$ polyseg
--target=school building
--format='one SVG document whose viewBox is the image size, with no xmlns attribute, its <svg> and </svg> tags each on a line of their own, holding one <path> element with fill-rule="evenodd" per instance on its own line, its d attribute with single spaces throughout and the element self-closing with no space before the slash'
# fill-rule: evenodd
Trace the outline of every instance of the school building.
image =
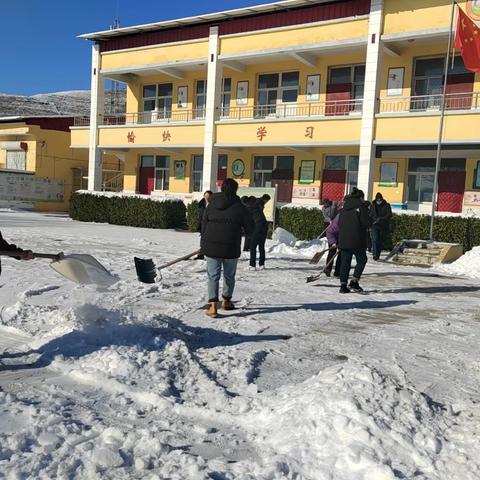
<svg viewBox="0 0 480 480">
<path fill-rule="evenodd" d="M 451 11 L 451 0 L 288 0 L 269 4 L 82 35 L 92 42 L 92 101 L 90 118 L 76 118 L 71 131 L 71 147 L 89 152 L 89 190 L 100 190 L 102 158 L 111 153 L 124 161 L 124 191 L 167 197 L 198 198 L 205 189 L 214 190 L 226 176 L 236 178 L 242 186 L 276 186 L 279 203 L 318 204 L 322 198 L 340 199 L 355 185 L 372 197 L 378 190 L 396 207 L 429 212 L 431 208 L 443 78 Z M 459 55 L 448 70 L 444 143 L 439 180 L 438 211 L 460 212 L 480 206 L 480 75 L 466 70 Z M 104 80 L 123 82 L 127 89 L 127 111 L 122 115 L 105 115 L 103 109 Z M 479 2 L 459 1 L 460 6 L 480 22 Z"/>
<path fill-rule="evenodd" d="M 73 117 L 57 116 L 0 117 L 0 206 L 20 206 L 41 211 L 67 211 L 72 192 L 87 188 L 88 170 L 88 151 L 75 150 L 70 147 L 71 139 L 70 129 L 74 121 Z M 123 163 L 114 156 L 110 155 L 105 157 L 100 179 L 99 190 L 118 191 L 123 189 Z"/>
</svg>

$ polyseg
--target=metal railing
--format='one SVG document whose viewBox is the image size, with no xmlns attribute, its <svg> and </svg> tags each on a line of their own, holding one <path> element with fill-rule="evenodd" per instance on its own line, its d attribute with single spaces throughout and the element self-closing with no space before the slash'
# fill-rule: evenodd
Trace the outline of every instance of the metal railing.
<svg viewBox="0 0 480 480">
<path fill-rule="evenodd" d="M 443 95 L 439 94 L 437 95 L 411 96 L 409 97 L 386 97 L 379 99 L 379 104 L 378 113 L 398 113 L 439 111 L 441 107 Z M 447 111 L 458 110 L 475 110 L 480 111 L 480 92 L 469 92 L 467 93 L 454 93 L 445 95 L 445 108 Z"/>
<path fill-rule="evenodd" d="M 205 117 L 205 108 L 198 108 L 200 109 L 180 110 L 175 111 L 169 110 L 159 110 L 144 112 L 127 113 L 107 115 L 103 115 L 99 121 L 99 125 L 104 126 L 138 125 L 162 123 L 177 123 L 195 121 L 202 121 Z M 75 117 L 74 122 L 74 126 L 90 126 L 90 119 L 86 116 L 81 117 Z"/>
<path fill-rule="evenodd" d="M 262 105 L 239 107 L 223 107 L 220 114 L 221 120 L 238 120 L 261 119 L 277 119 L 295 117 L 348 116 L 362 113 L 363 100 L 357 99 L 355 100 L 341 100 L 322 102 L 317 102 L 298 104 L 268 105 Z"/>
<path fill-rule="evenodd" d="M 111 192 L 119 192 L 123 190 L 124 176 L 124 172 L 116 170 L 102 170 L 102 191 Z"/>
</svg>

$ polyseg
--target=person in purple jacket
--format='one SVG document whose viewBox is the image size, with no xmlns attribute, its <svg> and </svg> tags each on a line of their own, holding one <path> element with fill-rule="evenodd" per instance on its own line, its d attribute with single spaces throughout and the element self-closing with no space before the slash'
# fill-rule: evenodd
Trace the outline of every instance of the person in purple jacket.
<svg viewBox="0 0 480 480">
<path fill-rule="evenodd" d="M 333 266 L 333 258 L 337 252 L 337 248 L 339 232 L 339 215 L 338 213 L 330 223 L 326 230 L 326 235 L 328 243 L 330 250 L 329 250 L 324 270 L 323 270 L 327 277 L 330 277 Z M 338 253 L 335 263 L 334 277 L 340 277 L 340 267 L 341 263 L 340 256 L 340 250 Z"/>
</svg>

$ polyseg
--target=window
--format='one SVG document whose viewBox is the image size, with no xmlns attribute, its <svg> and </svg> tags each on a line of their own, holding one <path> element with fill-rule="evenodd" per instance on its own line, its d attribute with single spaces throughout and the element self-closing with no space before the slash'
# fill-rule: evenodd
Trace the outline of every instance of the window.
<svg viewBox="0 0 480 480">
<path fill-rule="evenodd" d="M 362 111 L 362 102 L 364 95 L 365 71 L 365 65 L 350 65 L 352 66 L 332 67 L 329 70 L 329 79 L 327 87 L 327 100 L 334 104 L 327 107 L 326 113 L 330 115 L 335 114 L 347 114 L 351 111 Z"/>
<path fill-rule="evenodd" d="M 169 190 L 170 165 L 170 156 L 156 156 L 155 161 L 155 190 Z"/>
<path fill-rule="evenodd" d="M 253 179 L 254 187 L 271 187 L 272 173 L 274 168 L 274 164 L 275 156 L 255 156 L 254 159 L 254 177 Z"/>
<path fill-rule="evenodd" d="M 358 185 L 358 175 L 359 157 L 356 155 L 344 156 L 346 155 L 325 155 L 325 170 L 346 170 L 346 194 L 350 193 L 352 189 Z"/>
<path fill-rule="evenodd" d="M 227 177 L 228 155 L 224 155 L 222 154 L 218 156 L 217 177 L 217 181 L 222 181 L 226 179 Z"/>
<path fill-rule="evenodd" d="M 154 177 L 155 181 L 154 186 L 154 190 L 169 190 L 170 163 L 170 156 L 160 156 L 146 155 L 141 157 L 141 167 L 146 168 L 154 168 Z"/>
<path fill-rule="evenodd" d="M 192 192 L 202 192 L 203 172 L 203 155 L 194 155 L 193 158 L 192 184 Z"/>
<path fill-rule="evenodd" d="M 72 170 L 72 191 L 82 190 L 86 190 L 88 187 L 88 172 L 81 168 L 74 167 Z"/>
<path fill-rule="evenodd" d="M 153 120 L 171 118 L 173 95 L 173 87 L 172 83 L 163 83 L 165 84 L 151 85 L 147 85 L 143 87 L 143 100 L 144 122 L 148 123 Z M 154 112 L 150 114 L 149 112 Z"/>
<path fill-rule="evenodd" d="M 258 80 L 257 107 L 257 115 L 260 116 L 277 113 L 277 105 L 289 104 L 297 102 L 299 91 L 299 71 L 295 72 L 290 72 L 263 74 L 259 75 Z"/>
<path fill-rule="evenodd" d="M 407 197 L 409 202 L 417 203 L 432 202 L 434 181 L 435 163 L 435 159 L 409 159 L 408 176 L 408 193 Z"/>
<path fill-rule="evenodd" d="M 285 179 L 286 178 L 293 179 L 293 173 L 294 157 L 287 155 L 271 155 L 267 156 L 254 156 L 254 164 L 253 187 L 271 187 L 274 177 L 278 179 L 281 178 Z M 277 177 L 274 176 L 274 172 L 277 172 Z"/>
<path fill-rule="evenodd" d="M 26 171 L 26 152 L 22 150 L 10 150 L 12 151 L 7 150 L 6 155 L 6 169 L 19 170 Z"/>
<path fill-rule="evenodd" d="M 222 87 L 221 108 L 222 116 L 228 117 L 230 112 L 231 94 L 231 87 L 232 85 L 231 78 L 224 78 L 222 83 Z"/>
<path fill-rule="evenodd" d="M 418 98 L 412 99 L 411 109 L 416 110 L 439 109 L 441 106 L 441 100 L 443 92 L 443 83 L 445 64 L 445 57 L 438 57 L 436 58 L 421 58 L 415 60 L 414 68 L 413 95 Z M 453 80 L 467 76 L 471 78 L 473 84 L 473 77 L 469 71 L 465 68 L 461 56 L 456 56 L 454 62 L 453 68 L 449 66 L 447 83 L 454 85 L 457 82 Z M 457 103 L 447 104 L 447 108 L 455 108 L 470 107 L 467 97 L 463 96 Z M 470 83 L 464 78 L 460 85 L 461 93 L 468 92 L 468 89 L 465 84 Z M 449 93 L 448 87 L 446 92 Z"/>
<path fill-rule="evenodd" d="M 201 118 L 200 119 L 205 117 L 206 104 L 207 86 L 207 80 L 197 80 L 196 83 L 195 106 L 195 110 L 194 115 L 195 118 Z"/>
<path fill-rule="evenodd" d="M 476 167 L 474 171 L 473 185 L 473 189 L 480 189 L 480 160 L 478 160 L 476 164 Z"/>
</svg>

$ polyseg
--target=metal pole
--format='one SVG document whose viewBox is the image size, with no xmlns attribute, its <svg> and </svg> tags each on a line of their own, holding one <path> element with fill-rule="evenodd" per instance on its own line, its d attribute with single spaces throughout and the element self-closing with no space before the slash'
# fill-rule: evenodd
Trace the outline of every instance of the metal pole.
<svg viewBox="0 0 480 480">
<path fill-rule="evenodd" d="M 445 112 L 446 101 L 447 83 L 450 50 L 452 45 L 452 34 L 454 19 L 456 1 L 452 0 L 452 4 L 447 53 L 447 57 L 445 63 L 444 77 L 443 92 L 441 100 L 441 111 L 436 158 L 434 182 L 432 200 L 432 206 L 430 228 L 430 235 L 429 239 L 433 242 L 433 235 L 434 219 L 437 202 L 438 188 L 438 179 L 441 162 L 441 156 L 443 133 L 444 128 Z"/>
</svg>

